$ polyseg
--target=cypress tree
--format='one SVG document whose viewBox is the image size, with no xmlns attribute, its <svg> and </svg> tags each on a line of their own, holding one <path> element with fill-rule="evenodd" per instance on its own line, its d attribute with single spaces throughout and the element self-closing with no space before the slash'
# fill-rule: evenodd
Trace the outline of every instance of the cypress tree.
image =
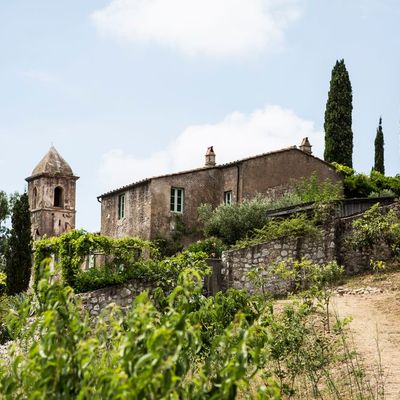
<svg viewBox="0 0 400 400">
<path fill-rule="evenodd" d="M 7 248 L 7 239 L 9 230 L 5 224 L 5 222 L 9 215 L 9 207 L 7 195 L 4 191 L 0 191 L 0 269 L 2 272 L 5 268 L 5 264 L 6 256 L 5 256 Z"/>
<path fill-rule="evenodd" d="M 382 127 L 382 118 L 380 118 L 379 121 L 379 127 L 378 125 L 375 141 L 375 157 L 374 170 L 379 172 L 383 174 L 385 174 L 384 162 L 384 139 Z"/>
<path fill-rule="evenodd" d="M 7 284 L 7 292 L 11 295 L 27 290 L 29 283 L 31 273 L 32 259 L 31 223 L 28 199 L 28 195 L 25 193 L 15 198 L 12 209 L 12 226 L 8 243 L 7 260 L 6 264 Z"/>
<path fill-rule="evenodd" d="M 336 62 L 332 72 L 327 103 L 326 105 L 324 127 L 325 133 L 325 146 L 324 159 L 329 162 L 336 162 L 352 168 L 353 137 L 352 128 L 352 88 L 348 73 L 343 59 Z"/>
</svg>

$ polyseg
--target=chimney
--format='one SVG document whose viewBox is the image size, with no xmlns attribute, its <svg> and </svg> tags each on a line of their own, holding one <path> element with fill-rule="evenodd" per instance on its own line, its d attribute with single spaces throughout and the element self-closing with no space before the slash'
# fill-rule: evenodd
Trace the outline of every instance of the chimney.
<svg viewBox="0 0 400 400">
<path fill-rule="evenodd" d="M 211 167 L 216 165 L 215 158 L 216 156 L 213 149 L 213 146 L 209 147 L 208 148 L 205 157 L 205 166 L 207 167 Z"/>
<path fill-rule="evenodd" d="M 312 153 L 311 147 L 312 149 L 312 147 L 308 139 L 308 137 L 304 137 L 302 141 L 300 146 L 300 150 L 301 150 L 306 153 L 311 155 Z"/>
</svg>

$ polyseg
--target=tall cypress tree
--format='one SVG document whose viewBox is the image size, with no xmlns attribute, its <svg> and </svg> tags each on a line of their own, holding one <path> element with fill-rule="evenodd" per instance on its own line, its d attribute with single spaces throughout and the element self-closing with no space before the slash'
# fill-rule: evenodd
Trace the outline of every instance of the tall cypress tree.
<svg viewBox="0 0 400 400">
<path fill-rule="evenodd" d="M 378 125 L 375 141 L 375 157 L 374 170 L 379 172 L 383 174 L 385 174 L 384 162 L 384 139 L 382 127 L 382 118 L 380 118 L 379 121 L 379 127 Z"/>
<path fill-rule="evenodd" d="M 352 127 L 352 88 L 348 73 L 343 59 L 336 62 L 332 72 L 327 102 L 326 106 L 324 127 L 325 133 L 325 146 L 324 159 L 329 162 L 336 162 L 347 166 L 352 167 L 353 138 Z"/>
<path fill-rule="evenodd" d="M 28 288 L 31 273 L 32 259 L 32 250 L 31 223 L 28 199 L 28 195 L 25 193 L 15 199 L 12 208 L 12 226 L 10 236 L 8 242 L 7 260 L 6 264 L 7 282 L 7 292 L 12 295 L 24 291 Z"/>
</svg>

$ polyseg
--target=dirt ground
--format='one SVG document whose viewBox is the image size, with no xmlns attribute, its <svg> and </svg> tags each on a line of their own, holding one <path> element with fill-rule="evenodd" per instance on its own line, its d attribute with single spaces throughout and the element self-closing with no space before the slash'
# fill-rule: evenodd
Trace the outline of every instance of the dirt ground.
<svg viewBox="0 0 400 400">
<path fill-rule="evenodd" d="M 368 275 L 351 279 L 343 286 L 345 294 L 336 295 L 333 300 L 333 310 L 341 317 L 351 316 L 350 329 L 355 348 L 362 359 L 370 382 L 374 386 L 379 378 L 383 380 L 384 395 L 380 398 L 391 400 L 400 398 L 400 272 L 388 273 L 381 276 Z M 368 290 L 363 291 L 362 288 L 380 289 L 373 293 Z"/>
</svg>

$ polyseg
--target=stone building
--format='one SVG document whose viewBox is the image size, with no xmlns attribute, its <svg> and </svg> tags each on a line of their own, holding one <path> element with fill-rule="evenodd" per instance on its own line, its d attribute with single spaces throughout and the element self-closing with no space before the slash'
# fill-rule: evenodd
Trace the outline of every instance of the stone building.
<svg viewBox="0 0 400 400">
<path fill-rule="evenodd" d="M 28 185 L 28 194 L 31 213 L 32 231 L 32 236 L 33 240 L 37 240 L 41 238 L 45 235 L 48 237 L 56 236 L 71 229 L 75 229 L 75 214 L 76 182 L 79 178 L 73 174 L 72 170 L 68 163 L 64 160 L 53 146 L 34 169 L 30 177 L 26 178 Z"/>
<path fill-rule="evenodd" d="M 205 166 L 197 169 L 150 178 L 113 190 L 99 196 L 98 199 L 101 203 L 101 234 L 113 237 L 137 236 L 147 239 L 170 236 L 177 228 L 178 224 L 185 227 L 186 232 L 198 231 L 198 208 L 201 204 L 208 203 L 215 207 L 222 203 L 229 204 L 252 198 L 258 194 L 268 195 L 277 198 L 290 188 L 293 181 L 316 174 L 320 181 L 328 179 L 335 183 L 341 181 L 341 177 L 330 164 L 312 155 L 310 142 L 305 137 L 299 149 L 295 146 L 220 165 L 216 165 L 216 157 L 213 147 L 208 148 L 205 158 Z"/>
</svg>

